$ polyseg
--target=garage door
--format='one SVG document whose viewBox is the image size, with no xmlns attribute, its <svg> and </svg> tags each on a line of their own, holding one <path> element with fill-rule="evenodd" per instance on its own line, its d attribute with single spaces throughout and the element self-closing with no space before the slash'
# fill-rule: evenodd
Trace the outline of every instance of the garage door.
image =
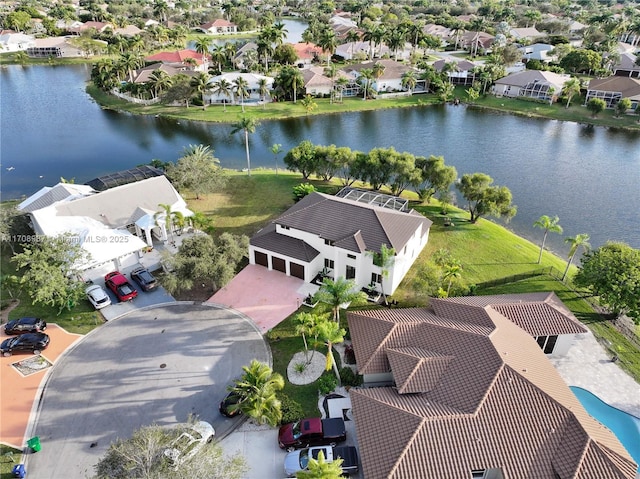
<svg viewBox="0 0 640 479">
<path fill-rule="evenodd" d="M 255 264 L 261 265 L 265 267 L 268 267 L 268 255 L 262 252 L 255 251 L 254 254 Z"/>
<path fill-rule="evenodd" d="M 304 267 L 303 265 L 291 262 L 290 265 L 290 275 L 304 280 Z"/>
<path fill-rule="evenodd" d="M 279 271 L 285 273 L 286 273 L 286 264 L 284 259 L 275 257 L 272 257 L 272 266 L 273 270 Z"/>
</svg>

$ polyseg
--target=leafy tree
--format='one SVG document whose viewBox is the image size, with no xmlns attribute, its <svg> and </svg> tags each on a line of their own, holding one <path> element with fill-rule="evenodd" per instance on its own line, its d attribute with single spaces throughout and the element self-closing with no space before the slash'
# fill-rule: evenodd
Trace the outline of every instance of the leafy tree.
<svg viewBox="0 0 640 479">
<path fill-rule="evenodd" d="M 179 74 L 175 76 L 174 75 L 171 87 L 166 92 L 163 97 L 163 101 L 170 104 L 174 102 L 184 102 L 186 107 L 189 108 L 189 104 L 193 93 L 193 88 L 190 83 L 190 78 L 185 74 Z"/>
<path fill-rule="evenodd" d="M 18 220 L 21 215 L 17 209 L 17 205 L 14 203 L 0 202 L 0 242 L 9 246 L 13 254 L 15 254 L 15 241 L 13 241 L 13 235 L 18 236 L 15 228 L 18 223 Z"/>
<path fill-rule="evenodd" d="M 317 459 L 310 457 L 308 463 L 307 470 L 298 471 L 296 474 L 296 479 L 338 479 L 342 477 L 342 465 L 343 459 L 338 457 L 331 462 L 326 462 L 323 451 L 319 451 Z"/>
<path fill-rule="evenodd" d="M 293 197 L 296 202 L 300 201 L 303 198 L 311 193 L 316 191 L 315 187 L 309 183 L 303 183 L 297 185 L 293 187 Z"/>
<path fill-rule="evenodd" d="M 23 244 L 23 252 L 13 256 L 12 260 L 20 269 L 19 273 L 33 302 L 58 308 L 58 315 L 65 309 L 71 310 L 80 299 L 84 298 L 84 290 L 86 285 L 80 279 L 80 266 L 91 257 L 82 247 L 78 239 L 70 234 L 65 234 L 56 237 L 40 236 L 34 236 L 39 241 Z"/>
<path fill-rule="evenodd" d="M 584 49 L 574 49 L 567 53 L 560 61 L 560 66 L 567 71 L 578 73 L 584 72 L 585 73 L 589 73 L 599 68 L 602 62 L 602 55 L 599 53 L 592 50 Z"/>
<path fill-rule="evenodd" d="M 245 459 L 239 455 L 226 457 L 221 447 L 216 444 L 207 445 L 197 455 L 181 464 L 180 469 L 172 469 L 165 459 L 164 451 L 176 437 L 181 428 L 172 429 L 153 425 L 140 428 L 134 432 L 132 437 L 127 439 L 119 439 L 110 445 L 108 450 L 95 466 L 95 479 L 125 479 L 134 478 L 161 479 L 169 477 L 177 479 L 241 479 L 246 473 L 248 469 Z"/>
<path fill-rule="evenodd" d="M 237 122 L 232 125 L 232 129 L 231 133 L 232 135 L 238 132 L 244 131 L 245 147 L 247 163 L 247 172 L 249 177 L 251 174 L 250 152 L 249 149 L 249 134 L 254 133 L 259 123 L 256 119 L 243 115 Z"/>
<path fill-rule="evenodd" d="M 226 183 L 226 177 L 224 171 L 219 166 L 219 159 L 215 158 L 213 150 L 209 146 L 201 145 L 190 145 L 184 148 L 182 157 L 178 159 L 176 164 L 170 164 L 167 168 L 167 175 L 178 190 L 185 189 L 191 191 L 196 195 L 196 199 L 199 199 L 202 194 L 215 192 Z"/>
<path fill-rule="evenodd" d="M 591 113 L 594 118 L 600 113 L 605 110 L 606 106 L 606 102 L 602 99 L 598 98 L 591 98 L 587 103 L 586 107 Z"/>
<path fill-rule="evenodd" d="M 296 171 L 300 172 L 306 181 L 312 173 L 316 171 L 317 167 L 317 160 L 315 152 L 316 148 L 310 140 L 304 140 L 298 145 L 290 150 L 285 156 L 283 161 L 290 171 Z"/>
<path fill-rule="evenodd" d="M 565 243 L 569 243 L 571 245 L 570 247 L 567 265 L 560 281 L 564 281 L 568 273 L 570 267 L 574 258 L 578 250 L 581 246 L 587 252 L 590 248 L 589 240 L 590 238 L 588 234 L 579 234 L 574 237 L 565 238 Z"/>
<path fill-rule="evenodd" d="M 454 166 L 445 166 L 444 157 L 431 155 L 427 158 L 423 157 L 416 158 L 416 166 L 421 173 L 421 179 L 416 188 L 416 192 L 422 201 L 429 203 L 432 196 L 439 191 L 447 191 L 457 178 L 457 171 Z"/>
<path fill-rule="evenodd" d="M 359 167 L 361 180 L 366 181 L 370 184 L 373 190 L 378 190 L 384 185 L 389 183 L 395 168 L 397 162 L 398 152 L 392 147 L 388 148 L 374 148 L 364 157 L 362 157 Z"/>
<path fill-rule="evenodd" d="M 490 176 L 482 173 L 464 174 L 457 187 L 468 203 L 468 209 L 471 215 L 470 219 L 471 223 L 475 223 L 481 216 L 488 215 L 499 217 L 504 217 L 507 221 L 515 215 L 517 210 L 515 206 L 511 204 L 512 198 L 510 190 L 506 187 L 491 186 L 494 181 Z"/>
<path fill-rule="evenodd" d="M 575 77 L 572 77 L 564 83 L 562 90 L 562 94 L 564 94 L 567 99 L 566 108 L 569 108 L 570 103 L 573 96 L 580 94 L 581 88 L 581 84 L 579 79 Z"/>
<path fill-rule="evenodd" d="M 6 28 L 12 29 L 20 33 L 25 31 L 31 22 L 31 16 L 27 12 L 21 11 L 14 11 L 7 14 L 4 20 L 4 24 Z"/>
<path fill-rule="evenodd" d="M 609 308 L 614 315 L 626 314 L 640 325 L 640 250 L 631 247 L 624 243 L 616 242 L 609 242 L 595 250 L 586 252 L 575 276 L 574 281 L 577 286 L 589 288 L 594 295 L 598 296 L 600 303 Z"/>
<path fill-rule="evenodd" d="M 268 424 L 272 426 L 278 425 L 282 416 L 280 401 L 277 397 L 276 393 L 284 388 L 285 383 L 283 378 L 279 373 L 275 373 L 267 364 L 254 360 L 247 366 L 243 366 L 244 374 L 229 390 L 235 393 L 242 399 L 236 404 L 230 407 L 231 412 L 239 409 L 244 414 L 253 419 L 259 424 Z"/>
<path fill-rule="evenodd" d="M 480 93 L 478 89 L 474 87 L 469 87 L 466 91 L 470 103 L 474 103 L 479 97 Z"/>
<path fill-rule="evenodd" d="M 222 287 L 230 281 L 236 273 L 248 249 L 248 237 L 233 235 L 229 233 L 223 233 L 216 241 L 209 235 L 197 235 L 183 240 L 176 254 L 165 258 L 166 267 L 170 272 L 164 275 L 161 280 L 165 288 L 171 293 L 191 289 L 195 283 L 209 284 L 213 290 Z"/>
<path fill-rule="evenodd" d="M 307 115 L 309 115 L 312 111 L 316 109 L 318 105 L 316 103 L 311 95 L 307 94 L 301 101 L 301 104 L 305 110 Z"/>
<path fill-rule="evenodd" d="M 329 305 L 333 313 L 333 319 L 339 323 L 340 316 L 339 309 L 349 303 L 355 305 L 366 303 L 366 294 L 356 289 L 356 283 L 352 280 L 347 280 L 343 277 L 338 277 L 335 281 L 329 278 L 324 278 L 322 284 L 314 297 L 319 301 Z"/>
<path fill-rule="evenodd" d="M 284 45 L 280 45 L 276 47 L 273 53 L 273 60 L 278 63 L 282 65 L 290 65 L 295 64 L 298 58 L 297 53 L 294 48 L 291 44 L 286 44 Z"/>
<path fill-rule="evenodd" d="M 560 225 L 558 216 L 551 218 L 546 215 L 542 215 L 538 220 L 534 222 L 533 226 L 544 230 L 544 234 L 540 250 L 538 259 L 537 264 L 540 264 L 544 248 L 545 243 L 547 238 L 548 232 L 562 234 L 563 229 Z"/>
<path fill-rule="evenodd" d="M 626 113 L 626 111 L 630 109 L 632 107 L 632 103 L 630 99 L 628 98 L 621 98 L 623 99 L 619 100 L 615 107 L 616 115 L 618 117 Z"/>
</svg>

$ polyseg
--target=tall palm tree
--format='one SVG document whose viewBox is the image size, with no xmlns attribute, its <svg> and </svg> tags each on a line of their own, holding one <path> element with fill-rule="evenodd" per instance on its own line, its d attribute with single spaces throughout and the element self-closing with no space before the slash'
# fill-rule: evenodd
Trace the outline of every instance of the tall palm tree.
<svg viewBox="0 0 640 479">
<path fill-rule="evenodd" d="M 403 75 L 401 79 L 401 85 L 405 88 L 407 88 L 410 94 L 412 93 L 414 88 L 416 87 L 417 81 L 416 76 L 415 78 L 415 73 L 413 70 L 409 70 L 404 74 Z"/>
<path fill-rule="evenodd" d="M 220 74 L 222 73 L 222 62 L 225 62 L 227 59 L 227 53 L 224 46 L 220 45 L 214 45 L 211 52 L 212 60 L 216 62 L 218 66 L 217 72 Z"/>
<path fill-rule="evenodd" d="M 209 38 L 205 37 L 198 37 L 195 42 L 195 48 L 196 52 L 202 55 L 208 55 L 211 47 L 211 41 Z"/>
<path fill-rule="evenodd" d="M 214 82 L 212 90 L 217 96 L 223 95 L 230 99 L 232 94 L 232 87 L 231 83 L 224 78 L 222 78 Z M 226 99 L 223 103 L 224 110 L 226 113 Z"/>
<path fill-rule="evenodd" d="M 581 88 L 581 83 L 579 79 L 575 77 L 571 77 L 569 80 L 565 81 L 563 85 L 562 92 L 567 98 L 566 108 L 568 109 L 573 96 L 580 94 Z"/>
<path fill-rule="evenodd" d="M 568 273 L 570 267 L 575 256 L 577 252 L 578 248 L 582 247 L 586 251 L 590 250 L 590 245 L 589 241 L 590 237 L 588 234 L 579 234 L 574 237 L 565 238 L 565 243 L 570 243 L 571 245 L 569 252 L 569 259 L 561 280 L 564 281 Z"/>
<path fill-rule="evenodd" d="M 128 52 L 121 55 L 118 62 L 122 69 L 127 72 L 129 82 L 133 77 L 133 71 L 143 65 L 143 61 L 142 56 L 138 53 L 132 53 Z"/>
<path fill-rule="evenodd" d="M 351 48 L 351 56 L 353 59 L 353 54 L 355 43 L 359 41 L 360 40 L 360 36 L 359 32 L 355 29 L 352 29 L 347 32 L 345 39 L 347 43 L 351 43 L 350 50 Z"/>
<path fill-rule="evenodd" d="M 278 155 L 283 151 L 282 149 L 282 145 L 277 143 L 272 145 L 271 150 L 271 151 L 274 155 L 275 161 L 275 166 L 276 176 L 278 173 Z"/>
<path fill-rule="evenodd" d="M 451 261 L 444 265 L 443 280 L 448 280 L 448 285 L 446 295 L 449 296 L 450 290 L 453 280 L 461 277 L 462 273 L 462 266 L 459 262 L 455 261 Z"/>
<path fill-rule="evenodd" d="M 545 243 L 547 238 L 548 232 L 552 232 L 562 234 L 563 228 L 559 224 L 559 220 L 558 216 L 551 218 L 546 215 L 542 215 L 538 220 L 534 222 L 533 226 L 544 230 L 544 234 L 540 250 L 538 259 L 537 264 L 540 264 L 542 256 Z"/>
<path fill-rule="evenodd" d="M 256 42 L 258 55 L 264 58 L 264 64 L 265 72 L 268 71 L 268 64 L 270 56 L 272 56 L 274 51 L 273 47 L 271 43 L 268 39 L 259 37 Z"/>
<path fill-rule="evenodd" d="M 390 247 L 383 243 L 379 252 L 372 252 L 373 260 L 373 264 L 379 267 L 381 272 L 382 280 L 380 284 L 381 291 L 385 306 L 387 303 L 387 298 L 384 289 L 384 279 L 389 276 L 390 269 L 394 262 L 396 253 L 394 248 Z"/>
<path fill-rule="evenodd" d="M 339 76 L 335 83 L 335 86 L 340 96 L 340 101 L 342 104 L 343 98 L 343 94 L 344 90 L 347 86 L 349 83 L 349 79 L 343 76 Z"/>
<path fill-rule="evenodd" d="M 170 241 L 173 242 L 174 238 L 173 234 L 176 223 L 180 223 L 184 221 L 184 216 L 179 212 L 172 210 L 172 205 L 168 204 L 163 204 L 161 203 L 157 206 L 161 209 L 154 214 L 154 221 L 156 225 L 160 226 L 164 222 L 165 230 L 166 232 L 168 230 Z"/>
<path fill-rule="evenodd" d="M 380 77 L 381 78 L 385 71 L 385 67 L 382 63 L 378 62 L 373 65 L 372 70 L 373 75 L 376 80 L 376 82 L 379 82 Z M 376 89 L 377 91 L 379 87 L 377 84 Z"/>
<path fill-rule="evenodd" d="M 317 44 L 327 53 L 327 66 L 331 65 L 331 58 L 335 51 L 338 45 L 338 41 L 336 35 L 334 31 L 331 27 L 327 27 L 322 30 L 319 36 Z"/>
<path fill-rule="evenodd" d="M 206 107 L 204 96 L 210 89 L 210 83 L 209 85 L 210 75 L 205 72 L 199 72 L 198 74 L 191 78 L 190 84 L 196 91 L 200 93 L 201 98 L 203 107 L 204 110 Z"/>
<path fill-rule="evenodd" d="M 288 33 L 285 24 L 281 22 L 273 24 L 271 31 L 271 35 L 270 40 L 278 46 L 283 45 L 285 39 Z"/>
<path fill-rule="evenodd" d="M 263 104 L 263 109 L 265 109 L 266 105 L 266 98 L 269 93 L 269 88 L 268 83 L 266 78 L 260 78 L 258 81 L 258 92 L 260 96 L 261 100 Z"/>
<path fill-rule="evenodd" d="M 326 345 L 328 350 L 327 353 L 326 370 L 329 371 L 332 367 L 340 385 L 340 375 L 333 353 L 333 345 L 343 342 L 346 334 L 346 330 L 340 327 L 339 321 L 337 322 L 325 319 L 326 320 L 318 320 L 313 328 L 317 333 L 317 338 Z"/>
<path fill-rule="evenodd" d="M 172 82 L 171 77 L 164 71 L 159 69 L 155 69 L 149 77 L 148 85 L 153 91 L 156 98 L 166 89 L 171 86 Z"/>
<path fill-rule="evenodd" d="M 311 358 L 308 357 L 308 349 L 307 336 L 313 334 L 315 326 L 318 322 L 319 316 L 306 312 L 301 312 L 294 316 L 293 320 L 294 320 L 296 334 L 300 334 L 302 336 L 305 349 L 305 354 L 308 364 L 313 357 L 313 352 Z M 315 347 L 314 352 L 315 354 Z"/>
<path fill-rule="evenodd" d="M 315 296 L 318 301 L 328 304 L 331 308 L 333 313 L 333 319 L 339 323 L 339 312 L 340 308 L 349 303 L 357 304 L 366 302 L 366 295 L 364 292 L 357 290 L 354 280 L 347 280 L 343 277 L 338 277 L 335 281 L 329 278 L 324 278 L 323 282 Z"/>
<path fill-rule="evenodd" d="M 284 379 L 279 373 L 275 373 L 267 364 L 254 360 L 247 366 L 243 366 L 243 375 L 229 390 L 235 392 L 238 397 L 242 398 L 239 403 L 230 407 L 231 412 L 239 409 L 247 416 L 252 418 L 259 424 L 268 424 L 275 427 L 280 422 L 282 415 L 280 401 L 276 398 L 276 393 L 284 388 Z"/>
<path fill-rule="evenodd" d="M 327 67 L 325 67 L 324 72 L 323 72 L 326 77 L 330 78 L 331 82 L 330 99 L 330 104 L 333 103 L 334 95 L 334 81 L 336 76 L 338 72 L 338 69 L 336 65 L 327 65 Z"/>
<path fill-rule="evenodd" d="M 233 83 L 233 90 L 236 96 L 236 98 L 239 97 L 241 102 L 242 112 L 244 112 L 244 101 L 246 97 L 247 99 L 249 95 L 248 86 L 248 82 L 241 76 L 237 76 Z"/>
<path fill-rule="evenodd" d="M 245 143 L 246 156 L 247 160 L 248 174 L 249 177 L 251 174 L 251 168 L 249 146 L 249 133 L 254 133 L 256 128 L 259 124 L 256 119 L 246 116 L 242 116 L 237 122 L 232 125 L 233 128 L 231 132 L 232 135 L 240 131 L 244 131 Z"/>
<path fill-rule="evenodd" d="M 371 82 L 374 77 L 373 70 L 365 68 L 360 71 L 360 74 L 357 80 L 361 86 L 363 91 L 363 100 L 366 100 L 369 92 L 371 88 Z"/>
</svg>

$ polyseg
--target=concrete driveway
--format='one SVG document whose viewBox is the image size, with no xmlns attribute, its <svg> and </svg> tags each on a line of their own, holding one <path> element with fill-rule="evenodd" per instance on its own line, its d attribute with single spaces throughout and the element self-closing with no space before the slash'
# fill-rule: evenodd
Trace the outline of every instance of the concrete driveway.
<svg viewBox="0 0 640 479">
<path fill-rule="evenodd" d="M 132 312 L 93 331 L 68 351 L 56 364 L 48 378 L 30 435 L 41 437 L 42 451 L 26 456 L 26 467 L 29 479 L 80 478 L 90 477 L 94 471 L 93 466 L 106 451 L 110 443 L 119 437 L 130 437 L 134 430 L 148 424 L 172 425 L 186 421 L 191 413 L 214 425 L 218 440 L 230 433 L 237 423 L 220 415 L 216 406 L 226 393 L 226 387 L 242 372 L 241 367 L 254 359 L 271 364 L 270 351 L 252 321 L 235 311 L 217 307 L 187 303 L 174 303 Z"/>
</svg>

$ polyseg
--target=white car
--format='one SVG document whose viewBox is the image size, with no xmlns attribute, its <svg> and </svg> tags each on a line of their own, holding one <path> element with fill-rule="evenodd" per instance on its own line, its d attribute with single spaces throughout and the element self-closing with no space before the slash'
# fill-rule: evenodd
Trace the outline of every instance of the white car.
<svg viewBox="0 0 640 479">
<path fill-rule="evenodd" d="M 86 288 L 85 291 L 88 299 L 97 311 L 107 306 L 111 305 L 111 300 L 103 288 L 99 285 L 94 284 Z"/>
<path fill-rule="evenodd" d="M 164 455 L 173 467 L 177 467 L 198 453 L 204 445 L 211 442 L 215 434 L 213 426 L 207 422 L 200 421 L 193 424 L 187 425 L 177 438 L 172 441 L 168 448 L 164 450 Z"/>
</svg>

